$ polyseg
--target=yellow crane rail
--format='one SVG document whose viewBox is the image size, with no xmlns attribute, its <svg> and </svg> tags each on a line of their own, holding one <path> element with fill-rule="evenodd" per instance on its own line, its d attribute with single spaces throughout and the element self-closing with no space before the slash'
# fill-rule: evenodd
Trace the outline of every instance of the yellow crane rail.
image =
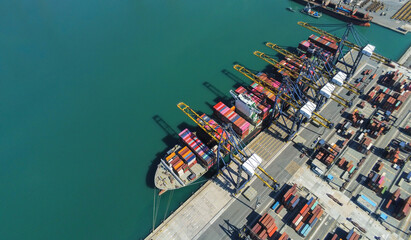
<svg viewBox="0 0 411 240">
<path fill-rule="evenodd" d="M 198 121 L 198 119 L 202 119 L 197 113 L 186 104 L 183 102 L 177 103 L 177 107 L 182 111 L 192 120 L 204 131 L 218 143 L 220 138 L 221 139 L 220 133 L 217 132 L 213 126 L 212 126 L 207 122 L 203 120 Z M 271 176 L 262 168 L 260 166 L 256 167 L 277 185 L 277 181 Z M 255 174 L 264 184 L 270 188 L 270 189 L 275 190 L 275 189 L 260 176 L 256 173 Z M 234 148 L 234 144 L 228 139 L 226 139 L 227 143 L 233 148 Z M 233 155 L 239 162 L 243 163 L 243 162 L 238 156 L 233 154 Z M 244 157 L 248 157 L 245 153 L 240 150 L 239 149 L 239 153 L 243 155 Z M 229 149 L 224 145 L 221 146 L 228 152 L 230 152 L 230 149 Z M 208 126 L 208 128 L 205 127 Z"/>
<path fill-rule="evenodd" d="M 308 29 L 319 34 L 329 37 L 338 43 L 340 43 L 342 40 L 344 45 L 345 45 L 357 51 L 361 51 L 361 47 L 347 40 L 344 40 L 344 42 L 342 39 L 327 32 L 323 30 L 304 22 L 300 21 L 297 24 Z M 374 52 L 371 57 L 373 59 L 384 63 L 387 64 L 391 62 L 389 59 Z"/>
<path fill-rule="evenodd" d="M 270 64 L 276 68 L 281 69 L 283 69 L 279 63 L 274 59 L 261 52 L 255 50 L 254 54 L 263 60 Z M 301 81 L 316 91 L 320 90 L 320 86 L 316 83 L 304 76 L 303 75 Z M 349 101 L 336 94 L 332 93 L 332 100 L 340 104 L 345 107 L 349 107 L 347 105 Z M 287 67 L 285 65 L 284 67 L 289 75 L 296 79 L 298 78 L 298 74 L 296 77 L 296 73 Z M 314 85 L 310 84 L 313 83 Z"/>
<path fill-rule="evenodd" d="M 272 89 L 273 87 L 269 84 L 264 81 L 250 71 L 244 67 L 238 64 L 237 64 L 233 66 L 233 68 L 254 82 L 262 86 L 267 90 L 272 93 L 272 94 L 277 95 L 278 91 L 274 92 Z M 324 127 L 329 128 L 331 122 L 323 117 L 319 114 L 315 112 L 313 112 L 313 114 L 325 122 L 327 123 L 325 124 L 316 118 L 315 117 L 311 117 L 311 119 Z M 295 100 L 291 98 L 291 97 L 285 94 L 281 94 L 280 99 L 286 102 L 295 109 L 298 110 L 300 109 L 291 101 L 295 101 Z M 300 105 L 302 104 L 298 102 L 296 102 Z M 285 95 L 286 97 L 282 96 Z"/>
</svg>

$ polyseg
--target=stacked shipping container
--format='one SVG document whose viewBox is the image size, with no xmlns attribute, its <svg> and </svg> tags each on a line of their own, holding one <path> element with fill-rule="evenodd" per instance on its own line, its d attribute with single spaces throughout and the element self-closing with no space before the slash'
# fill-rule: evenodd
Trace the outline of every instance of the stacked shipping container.
<svg viewBox="0 0 411 240">
<path fill-rule="evenodd" d="M 277 230 L 278 228 L 275 223 L 275 221 L 273 217 L 270 214 L 266 213 L 259 219 L 259 220 L 252 229 L 251 231 L 262 240 L 267 239 L 267 237 L 272 237 Z"/>
<path fill-rule="evenodd" d="M 198 158 L 207 169 L 209 169 L 214 165 L 216 160 L 215 157 L 214 153 L 204 144 L 199 140 L 195 134 L 191 133 L 188 129 L 184 129 L 179 135 L 181 138 L 197 156 Z"/>
<path fill-rule="evenodd" d="M 219 118 L 224 122 L 229 123 L 231 123 L 234 130 L 241 138 L 242 139 L 244 139 L 249 133 L 250 124 L 231 109 L 221 102 L 218 102 L 213 108 L 215 115 Z"/>
<path fill-rule="evenodd" d="M 334 42 L 327 40 L 328 38 L 324 36 L 318 37 L 313 34 L 309 37 L 309 41 L 322 48 L 326 50 L 331 52 L 333 54 L 337 53 L 338 47 Z"/>
<path fill-rule="evenodd" d="M 180 177 L 187 171 L 189 167 L 193 166 L 193 164 L 190 166 L 187 165 L 176 153 L 177 152 L 173 152 L 167 156 L 165 157 L 166 161 Z M 193 161 L 191 158 L 191 162 Z M 180 152 L 182 150 L 181 148 Z M 195 157 L 194 160 L 195 162 Z"/>
</svg>

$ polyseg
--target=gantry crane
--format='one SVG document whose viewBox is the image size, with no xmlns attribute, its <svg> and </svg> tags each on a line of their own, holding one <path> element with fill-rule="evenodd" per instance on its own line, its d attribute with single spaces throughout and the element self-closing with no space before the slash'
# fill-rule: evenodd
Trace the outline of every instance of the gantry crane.
<svg viewBox="0 0 411 240">
<path fill-rule="evenodd" d="M 305 84 L 310 89 L 315 91 L 312 94 L 314 99 L 317 104 L 316 110 L 320 109 L 327 99 L 329 98 L 345 107 L 351 106 L 351 102 L 347 100 L 336 94 L 332 93 L 334 89 L 333 85 L 319 81 L 312 80 L 313 76 L 309 74 L 301 74 L 303 73 L 298 74 L 294 71 L 286 66 L 281 66 L 278 61 L 259 51 L 255 51 L 254 54 L 260 58 L 273 66 L 278 69 L 286 72 L 290 76 L 297 80 Z M 309 70 L 310 73 L 314 70 Z"/>
<path fill-rule="evenodd" d="M 309 77 L 309 78 L 313 78 L 312 81 L 317 81 L 322 78 L 329 80 L 333 78 L 335 74 L 332 67 L 329 62 L 322 58 L 321 53 L 315 53 L 314 57 L 316 57 L 318 61 L 322 62 L 323 67 L 320 67 L 312 61 L 308 59 L 304 60 L 300 58 L 294 54 L 282 48 L 275 44 L 269 42 L 265 44 L 268 47 L 283 55 L 292 59 L 303 65 L 302 69 L 303 68 Z M 345 81 L 342 85 L 344 88 L 357 95 L 361 95 L 359 91 L 356 87 L 352 85 Z M 292 68 L 288 70 L 293 71 Z M 326 83 L 322 82 L 324 86 L 324 84 Z M 322 75 L 318 76 L 317 74 Z"/>
<path fill-rule="evenodd" d="M 292 81 L 287 77 L 285 77 L 279 89 L 277 89 L 244 67 L 236 63 L 233 68 L 254 82 L 260 85 L 276 96 L 273 107 L 272 118 L 282 118 L 284 127 L 289 131 L 288 140 L 290 140 L 298 131 L 302 122 L 306 119 L 311 119 L 315 122 L 324 127 L 329 128 L 334 125 L 328 120 L 315 111 L 316 105 L 302 96 L 295 85 L 296 83 Z M 291 109 L 293 118 L 292 125 L 290 128 L 288 122 L 284 117 L 290 117 L 287 113 L 288 107 Z M 288 95 L 292 93 L 292 96 Z"/>
<path fill-rule="evenodd" d="M 391 60 L 378 54 L 374 52 L 375 47 L 369 44 L 363 47 L 351 42 L 347 40 L 350 33 L 354 36 L 355 41 L 360 42 L 358 35 L 352 23 L 348 23 L 346 30 L 341 38 L 333 35 L 323 30 L 304 22 L 298 22 L 299 25 L 304 27 L 319 34 L 324 35 L 334 40 L 338 45 L 338 49 L 335 55 L 333 62 L 334 67 L 338 61 L 345 66 L 348 79 L 354 74 L 363 55 L 369 56 L 370 58 L 385 64 L 390 64 Z M 358 52 L 356 57 L 354 58 L 351 51 L 349 51 L 351 59 L 353 63 L 348 63 L 344 58 L 344 53 L 343 51 L 345 45 L 349 48 Z"/>
<path fill-rule="evenodd" d="M 230 136 L 226 135 L 226 130 L 220 133 L 212 126 L 207 122 L 202 119 L 197 113 L 186 104 L 183 102 L 181 102 L 176 105 L 182 111 L 193 121 L 206 133 L 214 140 L 218 143 L 224 143 L 218 146 L 221 147 L 231 155 L 233 159 L 239 162 L 239 164 L 244 164 L 251 156 L 245 152 L 243 147 L 238 143 L 242 141 L 237 138 L 233 140 L 231 137 L 235 137 L 235 134 Z M 270 184 L 262 178 L 259 174 L 255 173 L 254 174 L 258 178 L 268 187 L 272 190 L 276 191 L 280 188 L 280 184 L 261 167 L 259 166 L 254 166 L 259 170 L 271 180 L 273 184 Z M 242 166 L 238 166 L 238 181 L 241 177 Z M 237 182 L 236 190 L 237 194 L 240 189 L 239 186 L 239 182 Z M 235 150 L 235 154 L 231 153 Z M 226 142 L 229 146 L 227 148 Z"/>
</svg>

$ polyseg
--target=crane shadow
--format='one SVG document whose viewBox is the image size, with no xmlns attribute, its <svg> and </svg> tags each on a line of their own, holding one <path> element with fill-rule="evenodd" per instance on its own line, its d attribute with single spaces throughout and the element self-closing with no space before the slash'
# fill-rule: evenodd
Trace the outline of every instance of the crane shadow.
<svg viewBox="0 0 411 240">
<path fill-rule="evenodd" d="M 221 70 L 221 72 L 236 83 L 235 87 L 236 86 L 245 86 L 249 83 L 246 82 L 241 78 L 237 76 L 230 71 L 226 69 L 222 69 L 224 70 Z"/>
<path fill-rule="evenodd" d="M 213 100 L 216 104 L 217 103 L 221 101 L 221 102 L 225 102 L 229 101 L 229 98 L 222 92 L 212 84 L 211 83 L 206 81 L 207 82 L 203 82 L 203 86 L 205 87 L 217 97 Z"/>
<path fill-rule="evenodd" d="M 154 159 L 152 160 L 147 172 L 146 179 L 146 184 L 148 187 L 155 188 L 154 180 L 154 176 L 158 166 L 160 158 L 161 158 L 166 155 L 167 151 L 175 144 L 178 143 L 178 135 L 176 131 L 161 117 L 158 115 L 154 115 L 152 118 L 155 122 L 166 134 L 166 135 L 162 140 L 168 147 L 162 151 L 161 151 L 156 154 Z"/>
<path fill-rule="evenodd" d="M 229 220 L 224 220 L 225 224 L 219 224 L 220 228 L 225 232 L 230 239 L 234 240 L 241 239 L 239 236 L 240 229 L 233 224 L 230 223 Z M 224 226 L 225 225 L 227 226 Z"/>
</svg>

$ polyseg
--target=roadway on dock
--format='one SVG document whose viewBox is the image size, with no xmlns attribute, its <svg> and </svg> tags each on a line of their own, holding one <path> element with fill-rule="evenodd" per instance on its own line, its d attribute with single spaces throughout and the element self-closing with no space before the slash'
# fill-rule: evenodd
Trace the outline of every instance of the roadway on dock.
<svg viewBox="0 0 411 240">
<path fill-rule="evenodd" d="M 243 195 L 233 196 L 234 186 L 229 177 L 228 170 L 234 175 L 238 166 L 231 163 L 229 169 L 220 174 L 213 180 L 208 182 L 189 199 L 174 213 L 151 234 L 146 239 L 238 239 L 238 230 L 246 224 L 255 222 L 263 211 L 273 203 L 274 199 L 273 192 L 260 181 L 255 178 L 248 184 L 258 191 L 258 197 L 250 202 Z M 291 141 L 287 143 L 279 139 L 284 137 L 284 132 L 274 124 L 256 137 L 247 147 L 262 157 L 264 169 L 282 185 L 288 182 L 307 160 L 307 158 L 300 158 L 301 151 L 299 150 L 302 144 L 308 147 L 319 137 L 327 139 L 330 135 L 334 133 L 334 129 L 327 129 L 309 124 L 303 126 L 299 134 Z M 335 124 L 343 120 L 339 111 L 343 108 L 336 103 L 329 101 L 320 114 Z M 320 229 L 309 234 L 317 236 L 328 230 Z M 321 222 L 329 222 L 334 224 L 335 220 L 329 219 L 326 214 Z M 340 96 L 352 99 L 344 94 L 348 91 L 340 87 Z M 357 71 L 358 73 L 369 64 L 362 62 Z M 359 101 L 357 97 L 353 103 L 353 107 L 346 112 L 351 112 Z M 369 60 L 370 64 L 376 68 L 377 63 Z M 257 199 L 260 203 L 257 207 Z M 328 229 L 330 224 L 326 224 Z"/>
<path fill-rule="evenodd" d="M 239 196 L 237 201 L 235 201 L 217 218 L 198 234 L 193 239 L 238 239 L 238 230 L 248 223 L 249 224 L 254 222 L 265 212 L 267 208 L 273 204 L 275 195 L 259 181 L 254 181 L 251 185 L 254 189 L 258 191 L 260 206 L 256 208 L 256 198 L 253 202 L 249 202 L 244 196 Z M 333 130 L 316 127 L 310 123 L 298 135 L 291 144 L 287 145 L 273 163 L 265 167 L 269 174 L 275 178 L 282 185 L 290 180 L 296 172 L 300 170 L 301 166 L 305 167 L 300 171 L 306 171 L 307 166 L 303 166 L 307 159 L 298 157 L 301 153 L 296 142 L 300 142 L 308 147 L 320 136 L 326 139 L 330 136 L 335 133 Z M 322 115 L 334 123 L 339 123 L 342 119 L 341 115 L 337 114 L 342 108 L 334 102 L 330 102 L 321 112 Z M 322 221 L 328 223 L 322 225 L 318 229 L 309 234 L 308 239 L 314 237 L 323 238 L 328 232 L 331 224 L 335 224 L 335 219 L 325 215 Z M 358 69 L 356 75 L 363 69 L 372 67 L 374 69 L 379 69 L 382 65 L 369 60 L 370 64 L 366 63 L 362 63 Z M 346 111 L 351 113 L 355 108 L 360 99 L 356 98 L 352 107 Z M 382 226 L 377 225 L 378 231 L 387 236 L 389 235 Z M 376 79 L 366 86 L 365 92 L 374 85 Z M 359 215 L 362 219 L 370 220 L 364 215 Z M 345 93 L 348 91 L 344 90 L 340 93 Z M 395 233 L 391 236 L 395 238 Z M 352 202 L 349 206 L 353 206 Z"/>
</svg>

